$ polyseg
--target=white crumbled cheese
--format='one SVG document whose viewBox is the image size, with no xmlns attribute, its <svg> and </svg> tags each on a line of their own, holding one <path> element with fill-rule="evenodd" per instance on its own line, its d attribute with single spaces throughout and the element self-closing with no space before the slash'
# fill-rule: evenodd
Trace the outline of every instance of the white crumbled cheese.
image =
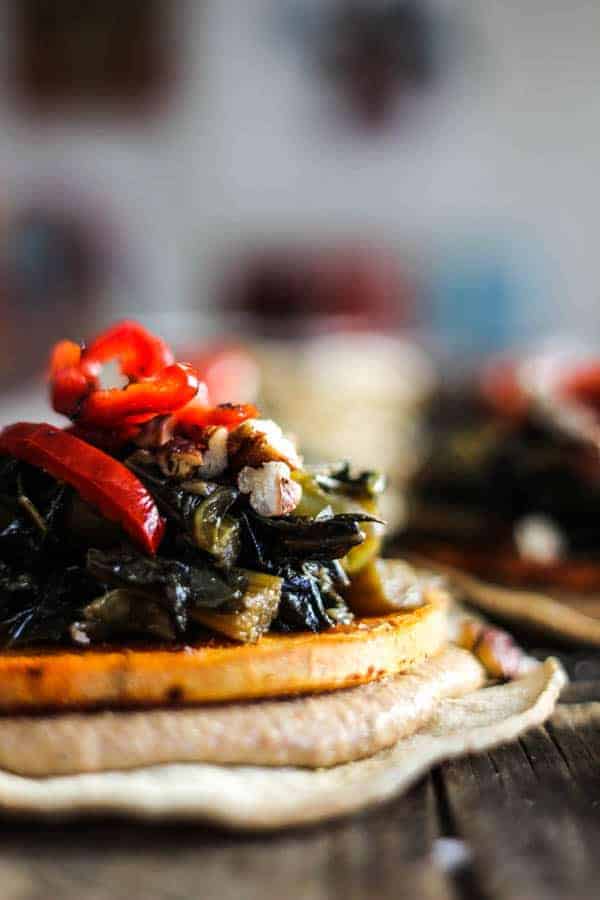
<svg viewBox="0 0 600 900">
<path fill-rule="evenodd" d="M 289 466 L 282 462 L 271 461 L 263 463 L 259 468 L 245 467 L 241 470 L 238 476 L 238 486 L 241 492 L 250 495 L 250 503 L 255 511 L 264 516 L 276 516 L 288 514 L 294 510 L 300 501 L 302 493 L 301 486 L 292 480 Z"/>
<path fill-rule="evenodd" d="M 255 467 L 264 462 L 275 461 L 285 462 L 291 469 L 300 468 L 302 461 L 294 443 L 290 438 L 283 434 L 282 429 L 274 421 L 265 419 L 248 419 L 229 434 L 229 444 L 231 456 L 241 465 L 247 465 Z"/>
<path fill-rule="evenodd" d="M 543 515 L 529 515 L 519 520 L 514 527 L 514 539 L 519 555 L 523 558 L 542 563 L 553 563 L 564 557 L 566 548 L 564 535 L 553 520 Z"/>
<path fill-rule="evenodd" d="M 202 465 L 198 469 L 198 473 L 201 477 L 208 478 L 214 478 L 220 476 L 227 469 L 228 459 L 227 445 L 228 439 L 228 430 L 224 427 L 215 427 L 208 438 L 207 448 L 203 453 Z"/>
<path fill-rule="evenodd" d="M 295 468 L 301 466 L 301 460 L 299 456 L 295 445 L 291 439 L 284 435 L 280 426 L 272 420 L 264 419 L 250 419 L 246 424 L 255 430 L 259 434 L 264 435 L 265 440 L 265 449 L 271 450 L 279 458 L 285 460 L 290 467 Z"/>
</svg>

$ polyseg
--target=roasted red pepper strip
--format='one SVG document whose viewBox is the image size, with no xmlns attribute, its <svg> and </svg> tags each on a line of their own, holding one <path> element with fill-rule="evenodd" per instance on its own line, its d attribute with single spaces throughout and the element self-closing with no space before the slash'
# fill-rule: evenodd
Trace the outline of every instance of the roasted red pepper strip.
<svg viewBox="0 0 600 900">
<path fill-rule="evenodd" d="M 88 428 L 122 431 L 130 426 L 141 424 L 156 415 L 171 413 L 187 405 L 197 394 L 201 383 L 197 374 L 190 366 L 173 363 L 173 354 L 167 345 L 135 322 L 127 321 L 112 327 L 99 336 L 84 350 L 71 341 L 61 341 L 55 347 L 51 356 L 50 367 L 52 404 L 54 409 Z M 123 373 L 133 382 L 123 389 L 101 389 L 99 379 L 102 365 L 112 359 L 118 359 Z"/>
<path fill-rule="evenodd" d="M 88 428 L 83 425 L 74 424 L 65 429 L 67 433 L 71 434 L 85 442 L 101 449 L 111 454 L 115 454 L 120 450 L 128 443 L 134 440 L 139 434 L 140 430 L 140 426 L 132 425 L 127 425 L 120 428 L 98 429 L 92 427 Z"/>
<path fill-rule="evenodd" d="M 78 367 L 81 361 L 82 349 L 77 343 L 67 340 L 62 340 L 55 345 L 52 351 L 50 359 L 50 376 L 54 375 L 60 371 L 72 367 Z"/>
<path fill-rule="evenodd" d="M 152 497 L 136 476 L 121 463 L 71 434 L 45 423 L 22 423 L 9 426 L 0 432 L 0 453 L 9 454 L 32 465 L 43 469 L 54 477 L 71 485 L 83 499 L 96 507 L 104 517 L 118 523 L 138 546 L 146 552 L 154 555 L 164 534 L 165 524 Z"/>
<path fill-rule="evenodd" d="M 178 411 L 175 415 L 178 430 L 185 432 L 193 428 L 213 426 L 223 426 L 231 430 L 248 419 L 258 417 L 258 412 L 255 406 L 251 404 L 224 404 L 213 407 L 203 406 L 193 402 L 186 407 Z"/>
<path fill-rule="evenodd" d="M 70 417 L 76 414 L 84 397 L 92 390 L 93 386 L 80 368 L 82 348 L 76 343 L 67 340 L 58 342 L 53 349 L 50 360 L 51 401 L 54 410 Z"/>
<path fill-rule="evenodd" d="M 174 364 L 174 356 L 169 346 L 161 339 L 149 332 L 135 321 L 124 321 L 109 328 L 90 343 L 81 354 L 81 369 L 87 377 L 97 378 L 103 364 L 112 359 L 118 359 L 123 374 L 136 381 L 154 376 L 166 367 Z"/>
<path fill-rule="evenodd" d="M 52 406 L 55 411 L 72 418 L 77 416 L 83 401 L 93 389 L 93 388 L 78 367 L 70 367 L 59 371 L 51 379 L 51 400 Z"/>
<path fill-rule="evenodd" d="M 186 364 L 177 363 L 163 369 L 157 376 L 140 382 L 132 383 L 123 389 L 96 390 L 89 393 L 81 403 L 76 421 L 88 426 L 107 428 L 117 428 L 122 425 L 139 424 L 157 415 L 171 413 L 186 405 L 197 394 L 200 382 L 195 370 Z"/>
<path fill-rule="evenodd" d="M 248 419 L 258 417 L 258 410 L 251 404 L 224 404 L 213 407 L 205 406 L 194 401 L 186 407 L 173 414 L 174 431 L 193 441 L 201 440 L 204 429 L 210 426 L 225 426 L 230 432 L 240 424 Z"/>
</svg>

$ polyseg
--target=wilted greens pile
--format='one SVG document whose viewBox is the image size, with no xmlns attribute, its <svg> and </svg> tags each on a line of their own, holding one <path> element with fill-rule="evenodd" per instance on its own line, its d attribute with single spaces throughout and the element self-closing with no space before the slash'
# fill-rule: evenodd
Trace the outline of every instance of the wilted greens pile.
<svg viewBox="0 0 600 900">
<path fill-rule="evenodd" d="M 291 515 L 262 515 L 239 488 L 237 474 L 226 470 L 213 478 L 201 477 L 202 466 L 169 467 L 159 449 L 140 449 L 139 445 L 120 450 L 118 457 L 149 491 L 167 524 L 157 555 L 146 554 L 135 547 L 118 525 L 103 517 L 69 485 L 46 474 L 44 470 L 7 455 L 0 457 L 0 638 L 2 646 L 147 642 L 187 643 L 212 632 L 234 640 L 252 643 L 267 631 L 318 631 L 353 619 L 344 597 L 350 576 L 378 553 L 380 527 L 376 518 L 376 497 L 382 488 L 381 479 L 369 472 L 353 477 L 347 466 L 311 472 L 297 467 L 291 477 L 303 492 Z"/>
</svg>

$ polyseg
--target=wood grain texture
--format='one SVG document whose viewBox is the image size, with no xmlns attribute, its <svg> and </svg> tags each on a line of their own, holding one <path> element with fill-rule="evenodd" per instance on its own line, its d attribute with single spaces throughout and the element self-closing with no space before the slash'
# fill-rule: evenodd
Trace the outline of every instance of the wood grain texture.
<svg viewBox="0 0 600 900">
<path fill-rule="evenodd" d="M 52 829 L 21 825 L 0 829 L 0 874 L 3 900 L 16 898 L 78 900 L 132 900 L 139 897 L 148 900 L 186 900 L 197 897 L 224 900 L 324 900 L 337 897 L 353 900 L 369 897 L 435 900 L 448 900 L 452 897 L 445 875 L 431 863 L 431 846 L 437 832 L 434 790 L 427 778 L 401 800 L 388 806 L 383 814 L 363 816 L 338 825 L 277 836 L 237 838 L 201 828 L 169 828 L 137 827 L 117 822 Z"/>
<path fill-rule="evenodd" d="M 562 704 L 547 727 L 529 730 L 520 741 L 494 751 L 447 763 L 404 796 L 375 812 L 334 825 L 279 835 L 238 838 L 201 827 L 146 827 L 114 821 L 48 826 L 20 823 L 0 823 L 0 894 L 4 900 L 135 900 L 182 900 L 194 897 L 224 900 L 325 900 L 332 897 L 347 900 L 406 898 L 413 900 L 596 900 L 600 881 L 600 702 Z M 472 853 L 471 865 L 457 872 L 445 872 L 440 866 L 435 842 L 442 834 L 461 838 Z"/>
<path fill-rule="evenodd" d="M 600 749 L 600 707 L 578 713 L 579 707 L 561 707 L 546 728 L 537 728 L 526 733 L 520 741 L 488 753 L 446 764 L 442 768 L 443 787 L 450 816 L 456 830 L 474 848 L 474 875 L 483 895 L 499 900 L 589 898 L 597 896 L 600 873 L 600 765 L 594 758 Z"/>
</svg>

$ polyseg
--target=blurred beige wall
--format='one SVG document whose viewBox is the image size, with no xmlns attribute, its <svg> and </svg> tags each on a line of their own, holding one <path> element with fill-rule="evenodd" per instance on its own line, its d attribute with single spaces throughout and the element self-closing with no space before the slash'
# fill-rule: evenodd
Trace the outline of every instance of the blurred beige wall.
<svg viewBox="0 0 600 900">
<path fill-rule="evenodd" d="M 451 234 L 493 228 L 507 231 L 537 245 L 550 270 L 546 308 L 536 312 L 541 324 L 600 334 L 597 291 L 600 283 L 598 160 L 600 156 L 600 115 L 597 98 L 600 81 L 600 4 L 591 0 L 472 0 L 463 4 L 438 0 L 446 16 L 462 11 L 468 40 L 464 63 L 451 61 L 446 79 L 422 108 L 391 133 L 368 138 L 332 124 L 322 112 L 319 82 L 307 73 L 307 61 L 300 49 L 277 35 L 278 0 L 212 0 L 206 3 L 177 0 L 177 44 L 183 76 L 169 113 L 154 122 L 126 127 L 90 116 L 84 121 L 25 122 L 15 112 L 6 93 L 6 72 L 0 72 L 0 182 L 5 206 L 18 201 L 36 180 L 57 176 L 87 186 L 126 233 L 133 276 L 107 300 L 107 315 L 126 306 L 132 314 L 146 313 L 172 334 L 177 328 L 177 311 L 188 307 L 192 297 L 208 300 L 222 253 L 250 239 L 284 235 L 314 238 L 340 234 L 382 237 L 411 253 Z M 10 3 L 0 4 L 1 65 L 11 65 Z"/>
</svg>

